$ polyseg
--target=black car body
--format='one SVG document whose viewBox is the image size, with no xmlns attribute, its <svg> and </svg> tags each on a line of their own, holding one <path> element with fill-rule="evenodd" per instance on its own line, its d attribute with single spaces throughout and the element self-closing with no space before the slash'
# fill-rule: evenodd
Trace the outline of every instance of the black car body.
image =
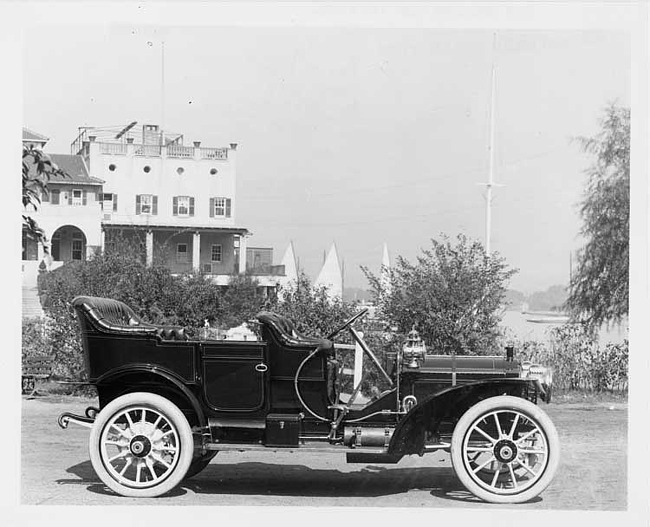
<svg viewBox="0 0 650 527">
<path fill-rule="evenodd" d="M 398 352 L 388 369 L 383 367 L 351 324 L 364 313 L 357 314 L 326 339 L 301 336 L 286 318 L 267 312 L 260 313 L 261 341 L 189 340 L 183 328 L 154 326 L 143 322 L 122 301 L 93 297 L 78 297 L 72 302 L 80 323 L 89 382 L 97 388 L 100 408 L 88 408 L 85 417 L 67 413 L 58 418 L 62 428 L 73 422 L 91 427 L 90 450 L 92 465 L 105 484 L 121 495 L 151 497 L 163 494 L 204 468 L 218 451 L 272 451 L 283 449 L 346 453 L 348 462 L 397 463 L 403 456 L 449 450 L 456 473 L 468 490 L 486 501 L 505 503 L 526 501 L 538 495 L 551 482 L 559 457 L 558 437 L 551 420 L 535 403 L 550 398 L 550 373 L 542 367 L 521 366 L 509 353 L 503 357 L 436 356 L 407 357 Z M 332 343 L 334 335 L 347 329 L 380 371 L 389 388 L 362 406 L 355 403 L 361 383 L 344 402 L 340 389 L 343 347 Z"/>
</svg>

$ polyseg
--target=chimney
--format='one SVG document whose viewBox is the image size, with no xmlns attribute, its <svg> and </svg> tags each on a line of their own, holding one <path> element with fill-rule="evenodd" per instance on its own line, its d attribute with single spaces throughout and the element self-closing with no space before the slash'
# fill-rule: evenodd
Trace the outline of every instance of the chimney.
<svg viewBox="0 0 650 527">
<path fill-rule="evenodd" d="M 158 125 L 143 125 L 143 145 L 156 145 L 158 146 L 162 144 L 162 139 L 160 130 Z"/>
</svg>

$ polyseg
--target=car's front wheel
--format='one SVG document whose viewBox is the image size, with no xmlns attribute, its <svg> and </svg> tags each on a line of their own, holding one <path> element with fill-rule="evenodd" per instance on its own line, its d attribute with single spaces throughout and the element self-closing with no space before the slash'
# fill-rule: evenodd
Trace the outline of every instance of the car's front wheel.
<svg viewBox="0 0 650 527">
<path fill-rule="evenodd" d="M 167 493 L 183 480 L 192 462 L 194 448 L 192 432 L 189 423 L 179 408 L 167 399 L 152 393 L 139 392 L 124 395 L 112 401 L 99 413 L 91 431 L 89 442 L 90 458 L 94 469 L 104 484 L 117 493 L 129 497 L 155 497 Z"/>
<path fill-rule="evenodd" d="M 559 462 L 559 441 L 557 432 L 551 420 L 543 410 L 527 400 L 510 396 L 499 396 L 484 400 L 469 409 L 460 419 L 453 432 L 451 450 L 452 463 L 456 474 L 467 490 L 483 500 L 494 503 L 520 503 L 528 501 L 541 493 L 552 481 Z"/>
</svg>

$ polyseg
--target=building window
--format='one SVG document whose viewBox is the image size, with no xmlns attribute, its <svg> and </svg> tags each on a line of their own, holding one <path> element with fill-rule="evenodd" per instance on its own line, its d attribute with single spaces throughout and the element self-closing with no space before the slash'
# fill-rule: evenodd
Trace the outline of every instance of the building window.
<svg viewBox="0 0 650 527">
<path fill-rule="evenodd" d="M 83 203 L 83 191 L 80 189 L 73 189 L 71 193 L 71 202 L 70 204 L 74 206 L 81 206 Z"/>
<path fill-rule="evenodd" d="M 140 196 L 141 200 L 141 213 L 144 214 L 151 214 L 152 212 L 152 208 L 153 196 L 149 194 L 145 194 L 147 195 L 142 195 Z"/>
<path fill-rule="evenodd" d="M 157 215 L 157 196 L 149 194 L 144 194 L 142 195 L 136 195 L 136 214 L 151 215 Z"/>
<path fill-rule="evenodd" d="M 72 244 L 72 260 L 82 260 L 82 256 L 83 242 L 81 239 L 73 239 Z"/>
<path fill-rule="evenodd" d="M 102 204 L 102 210 L 104 213 L 117 212 L 117 197 L 118 197 L 116 193 L 104 193 L 100 195 L 100 200 Z"/>
<path fill-rule="evenodd" d="M 210 199 L 210 217 L 231 217 L 231 199 L 222 197 L 215 197 Z"/>
<path fill-rule="evenodd" d="M 211 247 L 211 261 L 214 262 L 221 262 L 222 260 L 222 245 L 218 244 L 213 244 Z"/>
<path fill-rule="evenodd" d="M 175 196 L 173 199 L 173 215 L 178 216 L 194 216 L 194 198 L 187 196 Z"/>
<path fill-rule="evenodd" d="M 185 243 L 178 243 L 177 246 L 176 257 L 176 261 L 179 263 L 186 263 L 189 261 L 188 254 L 188 245 Z"/>
</svg>

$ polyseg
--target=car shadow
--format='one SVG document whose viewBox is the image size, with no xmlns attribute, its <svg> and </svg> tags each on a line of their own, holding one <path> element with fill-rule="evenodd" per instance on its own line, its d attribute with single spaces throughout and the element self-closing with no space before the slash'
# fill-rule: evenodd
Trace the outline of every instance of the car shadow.
<svg viewBox="0 0 650 527">
<path fill-rule="evenodd" d="M 183 482 L 181 486 L 198 494 L 302 496 L 300 497 L 378 497 L 405 493 L 414 490 L 426 490 L 437 496 L 445 498 L 447 493 L 462 491 L 463 487 L 455 476 L 451 468 L 402 468 L 368 465 L 349 472 L 335 469 L 316 469 L 301 465 L 285 465 L 257 462 L 230 464 L 212 463 L 196 476 Z"/>
<path fill-rule="evenodd" d="M 345 472 L 335 469 L 316 469 L 301 465 L 291 465 L 254 462 L 228 464 L 212 463 L 199 474 L 182 482 L 179 486 L 168 493 L 164 497 L 176 497 L 184 495 L 189 491 L 198 494 L 223 495 L 250 495 L 316 497 L 379 497 L 406 493 L 413 490 L 428 491 L 432 497 L 469 504 L 475 503 L 490 506 L 468 492 L 456 477 L 452 469 L 447 467 L 423 468 L 371 465 L 361 466 L 356 470 Z M 58 485 L 84 485 L 91 493 L 122 498 L 104 485 L 95 473 L 89 460 L 70 467 L 65 471 L 75 477 L 56 480 Z M 527 503 L 535 503 L 541 501 L 539 496 Z"/>
<path fill-rule="evenodd" d="M 132 499 L 121 496 L 109 489 L 100 479 L 96 474 L 89 460 L 67 468 L 66 472 L 76 478 L 64 478 L 56 480 L 56 483 L 60 485 L 82 485 L 86 486 L 88 491 L 96 494 L 126 499 Z M 175 497 L 183 495 L 188 492 L 180 485 L 165 495 L 167 497 Z"/>
</svg>

